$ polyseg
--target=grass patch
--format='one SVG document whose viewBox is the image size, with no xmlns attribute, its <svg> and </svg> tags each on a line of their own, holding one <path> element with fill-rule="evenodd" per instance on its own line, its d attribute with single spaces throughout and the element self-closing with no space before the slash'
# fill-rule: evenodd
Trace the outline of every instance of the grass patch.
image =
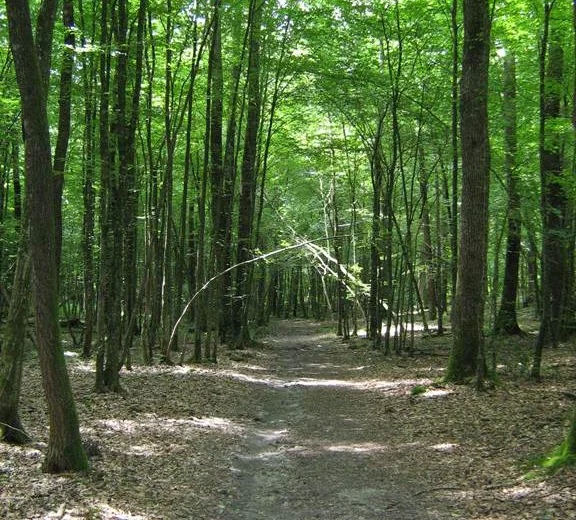
<svg viewBox="0 0 576 520">
<path fill-rule="evenodd" d="M 540 456 L 529 461 L 526 466 L 533 468 L 527 472 L 524 478 L 528 480 L 536 480 L 549 475 L 553 475 L 563 468 L 576 465 L 576 454 L 569 452 L 567 441 L 564 441 L 550 452 L 549 454 Z"/>
<path fill-rule="evenodd" d="M 411 391 L 411 395 L 414 396 L 420 395 L 426 393 L 427 389 L 427 386 L 423 385 L 417 385 L 413 387 Z"/>
<path fill-rule="evenodd" d="M 568 448 L 568 443 L 564 441 L 549 455 L 544 457 L 540 463 L 541 467 L 548 471 L 553 473 L 564 466 L 576 465 L 576 454 L 572 453 Z"/>
</svg>

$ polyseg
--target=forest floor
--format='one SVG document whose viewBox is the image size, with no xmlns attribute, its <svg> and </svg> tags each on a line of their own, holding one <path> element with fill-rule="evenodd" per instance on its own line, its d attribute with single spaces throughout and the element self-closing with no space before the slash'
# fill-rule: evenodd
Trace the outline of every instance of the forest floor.
<svg viewBox="0 0 576 520">
<path fill-rule="evenodd" d="M 385 356 L 371 349 L 366 340 L 340 341 L 325 325 L 306 320 L 275 321 L 256 346 L 245 351 L 221 352 L 219 366 L 137 367 L 122 374 L 124 395 L 93 394 L 94 368 L 70 352 L 68 360 L 84 437 L 101 452 L 92 458 L 88 474 L 43 475 L 40 467 L 47 440 L 46 415 L 37 363 L 32 359 L 26 364 L 21 417 L 36 442 L 23 448 L 0 444 L 0 518 L 26 520 L 39 519 L 134 520 L 171 519 L 289 520 L 327 519 L 334 520 L 519 519 L 542 520 L 576 518 L 576 469 L 567 467 L 553 475 L 530 476 L 531 461 L 550 450 L 562 439 L 576 386 L 576 353 L 573 343 L 545 352 L 544 382 L 532 383 L 524 377 L 533 337 L 506 340 L 505 346 L 498 345 L 499 382 L 486 392 L 440 383 L 450 344 L 450 337 L 416 336 L 414 356 Z"/>
</svg>

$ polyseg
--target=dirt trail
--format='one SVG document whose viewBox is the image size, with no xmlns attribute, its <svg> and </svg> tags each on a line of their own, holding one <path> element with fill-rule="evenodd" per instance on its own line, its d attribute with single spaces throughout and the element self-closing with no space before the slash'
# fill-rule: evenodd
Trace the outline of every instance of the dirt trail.
<svg viewBox="0 0 576 520">
<path fill-rule="evenodd" d="M 84 437 L 95 440 L 101 451 L 88 474 L 46 475 L 40 470 L 47 439 L 46 411 L 38 365 L 32 358 L 26 366 L 21 407 L 23 420 L 36 442 L 31 446 L 16 447 L 0 443 L 0 518 L 19 520 L 329 520 L 557 520 L 576 519 L 576 474 L 571 468 L 543 478 L 525 478 L 533 456 L 550 451 L 562 437 L 574 404 L 564 396 L 574 388 L 575 352 L 572 343 L 547 354 L 546 379 L 537 385 L 504 370 L 519 366 L 531 338 L 502 352 L 502 382 L 494 390 L 479 393 L 469 387 L 439 384 L 448 356 L 449 338 L 425 336 L 418 338 L 415 357 L 387 356 L 374 352 L 365 340 L 344 344 L 323 326 L 307 320 L 274 322 L 262 345 L 244 352 L 221 352 L 219 366 L 135 366 L 133 371 L 121 373 L 126 394 L 93 394 L 94 365 L 71 356 L 69 366 Z M 421 393 L 411 395 L 417 384 Z"/>
<path fill-rule="evenodd" d="M 237 492 L 223 513 L 223 518 L 252 520 L 265 519 L 356 519 L 423 520 L 441 517 L 416 496 L 427 476 L 419 474 L 417 483 L 411 480 L 418 474 L 418 449 L 405 443 L 400 445 L 393 416 L 394 402 L 401 394 L 405 400 L 406 389 L 401 384 L 371 383 L 362 377 L 365 368 L 352 353 L 335 344 L 332 335 L 323 333 L 320 327 L 307 321 L 281 323 L 273 338 L 267 340 L 272 348 L 264 366 L 247 366 L 246 375 L 262 382 L 254 386 L 253 401 L 255 417 L 233 465 L 237 481 Z M 390 413 L 389 419 L 381 412 L 388 409 Z"/>
</svg>

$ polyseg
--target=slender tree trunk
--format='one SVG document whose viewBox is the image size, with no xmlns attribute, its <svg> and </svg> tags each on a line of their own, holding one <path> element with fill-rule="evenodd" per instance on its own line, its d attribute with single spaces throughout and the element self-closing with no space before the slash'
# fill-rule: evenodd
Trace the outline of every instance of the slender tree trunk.
<svg viewBox="0 0 576 520">
<path fill-rule="evenodd" d="M 381 148 L 382 128 L 384 118 L 382 114 L 379 118 L 376 133 L 374 138 L 370 164 L 372 181 L 372 224 L 370 250 L 370 291 L 368 312 L 369 316 L 368 325 L 369 325 L 368 336 L 371 340 L 374 348 L 379 349 L 381 345 L 382 310 L 381 277 L 381 267 L 380 256 L 383 251 L 382 237 L 381 206 L 383 179 L 383 161 Z"/>
<path fill-rule="evenodd" d="M 26 223 L 21 228 L 20 246 L 17 255 L 14 278 L 0 356 L 0 425 L 1 439 L 9 443 L 22 444 L 29 442 L 30 438 L 25 431 L 20 419 L 19 410 L 24 352 L 24 344 L 26 333 L 30 294 L 30 275 L 31 267 L 28 248 L 28 227 Z"/>
<path fill-rule="evenodd" d="M 452 300 L 454 300 L 456 294 L 458 270 L 458 238 L 459 178 L 459 165 L 458 120 L 459 94 L 458 90 L 459 86 L 459 36 L 458 13 L 458 0 L 452 0 L 451 13 L 452 47 L 452 66 L 451 89 L 451 131 L 452 175 L 452 193 L 450 217 L 451 275 Z"/>
<path fill-rule="evenodd" d="M 96 118 L 96 109 L 94 95 L 94 89 L 96 81 L 93 55 L 88 56 L 82 53 L 83 65 L 84 113 L 83 151 L 82 161 L 83 171 L 83 233 L 82 238 L 83 275 L 85 314 L 85 325 L 82 355 L 87 360 L 91 355 L 96 313 L 95 269 L 94 264 L 95 221 L 95 207 L 96 197 L 94 185 L 95 181 L 96 159 L 96 147 L 95 140 L 96 128 L 95 124 Z M 87 31 L 84 21 L 83 11 L 81 9 L 81 26 Z"/>
<path fill-rule="evenodd" d="M 122 346 L 123 350 L 123 356 L 130 365 L 130 353 L 133 342 L 134 330 L 136 322 L 135 316 L 138 311 L 136 304 L 137 274 L 137 230 L 136 221 L 138 205 L 138 180 L 136 160 L 136 134 L 140 110 L 141 87 L 143 72 L 143 62 L 144 40 L 147 6 L 148 0 L 140 0 L 137 17 L 136 50 L 133 87 L 130 103 L 130 117 L 126 116 L 124 169 L 121 173 L 121 199 L 123 203 L 120 209 L 122 213 L 122 273 L 123 277 L 122 296 L 124 302 L 123 317 L 123 330 L 125 341 Z"/>
<path fill-rule="evenodd" d="M 540 93 L 541 97 L 540 136 L 540 160 L 542 211 L 543 230 L 542 235 L 542 314 L 540 327 L 534 349 L 534 358 L 531 373 L 532 378 L 539 378 L 543 347 L 549 337 L 555 345 L 562 331 L 566 276 L 565 223 L 567 203 L 563 177 L 563 158 L 560 133 L 557 128 L 560 117 L 560 108 L 562 96 L 563 62 L 563 50 L 559 42 L 559 33 L 557 29 L 552 30 L 548 41 L 550 18 L 552 4 L 546 3 L 544 36 L 541 42 L 540 65 Z"/>
<path fill-rule="evenodd" d="M 101 211 L 100 224 L 101 229 L 100 246 L 99 307 L 98 322 L 99 342 L 96 360 L 96 391 L 101 392 L 117 392 L 121 391 L 119 373 L 121 365 L 122 322 L 121 313 L 121 234 L 122 228 L 120 180 L 120 171 L 124 172 L 126 152 L 125 145 L 125 105 L 127 54 L 126 44 L 127 24 L 127 0 L 120 0 L 116 6 L 116 11 L 112 13 L 114 6 L 103 0 L 101 18 L 101 36 L 103 48 L 108 50 L 101 55 L 100 72 L 102 92 L 100 102 L 100 167 L 101 171 L 100 202 Z M 109 31 L 109 17 L 117 20 L 116 43 L 122 51 L 116 57 L 116 71 L 114 87 L 115 97 L 112 118 L 109 113 L 111 61 L 112 56 L 111 47 L 113 36 Z"/>
<path fill-rule="evenodd" d="M 174 87 L 172 38 L 174 30 L 171 0 L 167 0 L 166 39 L 165 74 L 166 81 L 164 95 L 164 128 L 167 151 L 162 190 L 162 213 L 161 224 L 163 227 L 162 236 L 162 295 L 161 330 L 161 352 L 163 360 L 168 364 L 172 364 L 169 341 L 173 322 L 173 267 L 172 263 L 173 251 L 173 182 L 174 158 L 176 142 L 176 135 L 172 132 L 173 118 L 173 101 Z"/>
<path fill-rule="evenodd" d="M 74 25 L 74 6 L 72 0 L 63 0 L 63 24 L 65 29 L 64 52 L 61 65 L 59 99 L 58 134 L 54 156 L 53 168 L 55 179 L 55 202 L 56 236 L 56 258 L 58 271 L 60 271 L 62 243 L 62 197 L 64 182 L 64 176 L 71 124 L 71 101 L 72 79 L 74 64 L 74 50 L 75 46 Z"/>
<path fill-rule="evenodd" d="M 240 264 L 250 258 L 252 253 L 253 225 L 255 206 L 258 132 L 260 125 L 261 94 L 260 89 L 260 28 L 265 0 L 252 0 L 250 8 L 250 26 L 248 76 L 248 103 L 247 118 L 241 174 L 241 188 L 239 204 L 239 209 L 236 262 Z M 250 279 L 251 265 L 243 265 L 236 270 L 236 303 L 234 307 L 233 322 L 236 347 L 241 348 L 247 346 L 251 340 L 248 325 L 248 314 L 250 299 Z"/>
<path fill-rule="evenodd" d="M 518 174 L 516 168 L 517 134 L 516 111 L 516 76 L 515 55 L 511 53 L 505 57 L 504 68 L 504 104 L 503 108 L 505 140 L 505 169 L 507 184 L 508 201 L 506 258 L 502 298 L 495 324 L 495 333 L 520 334 L 521 331 L 517 321 L 516 308 L 521 241 L 520 195 L 518 189 Z"/>
<path fill-rule="evenodd" d="M 437 302 L 435 280 L 435 270 L 434 251 L 432 241 L 430 216 L 430 212 L 428 200 L 428 182 L 422 171 L 420 183 L 420 190 L 422 202 L 422 227 L 423 235 L 422 256 L 425 266 L 425 283 L 424 292 L 429 309 L 428 313 L 431 320 L 436 319 L 437 313 Z"/>
<path fill-rule="evenodd" d="M 149 10 L 147 25 L 147 39 L 148 43 L 145 49 L 146 79 L 147 84 L 145 124 L 145 138 L 148 175 L 146 209 L 146 236 L 145 240 L 146 270 L 144 277 L 146 281 L 142 343 L 142 353 L 145 364 L 151 364 L 153 359 L 153 351 L 156 346 L 160 324 L 161 306 L 161 294 L 162 290 L 161 281 L 162 266 L 161 245 L 159 235 L 159 169 L 154 159 L 154 147 L 152 121 L 153 115 L 153 86 L 155 78 L 156 58 L 155 37 L 152 25 L 151 14 Z"/>
</svg>

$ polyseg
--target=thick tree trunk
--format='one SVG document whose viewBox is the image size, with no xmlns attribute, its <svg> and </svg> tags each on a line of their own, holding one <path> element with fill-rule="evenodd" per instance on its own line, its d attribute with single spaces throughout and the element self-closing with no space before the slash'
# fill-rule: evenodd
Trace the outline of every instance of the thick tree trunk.
<svg viewBox="0 0 576 520">
<path fill-rule="evenodd" d="M 87 469 L 88 463 L 80 437 L 78 420 L 62 347 L 59 336 L 58 311 L 58 289 L 56 255 L 56 241 L 54 207 L 54 181 L 52 175 L 52 163 L 44 84 L 38 59 L 34 46 L 28 1 L 6 0 L 10 40 L 20 92 L 25 139 L 25 157 L 28 192 L 28 208 L 30 215 L 30 235 L 34 304 L 36 316 L 36 338 L 50 422 L 50 432 L 47 452 L 43 467 L 44 471 L 55 472 Z"/>
<path fill-rule="evenodd" d="M 464 41 L 461 92 L 462 191 L 460 252 L 456 299 L 454 303 L 453 320 L 454 341 L 445 379 L 460 382 L 475 375 L 478 368 L 483 368 L 483 363 L 478 363 L 482 351 L 487 255 L 490 151 L 488 129 L 488 80 L 490 37 L 489 7 L 487 0 L 464 0 Z"/>
</svg>

